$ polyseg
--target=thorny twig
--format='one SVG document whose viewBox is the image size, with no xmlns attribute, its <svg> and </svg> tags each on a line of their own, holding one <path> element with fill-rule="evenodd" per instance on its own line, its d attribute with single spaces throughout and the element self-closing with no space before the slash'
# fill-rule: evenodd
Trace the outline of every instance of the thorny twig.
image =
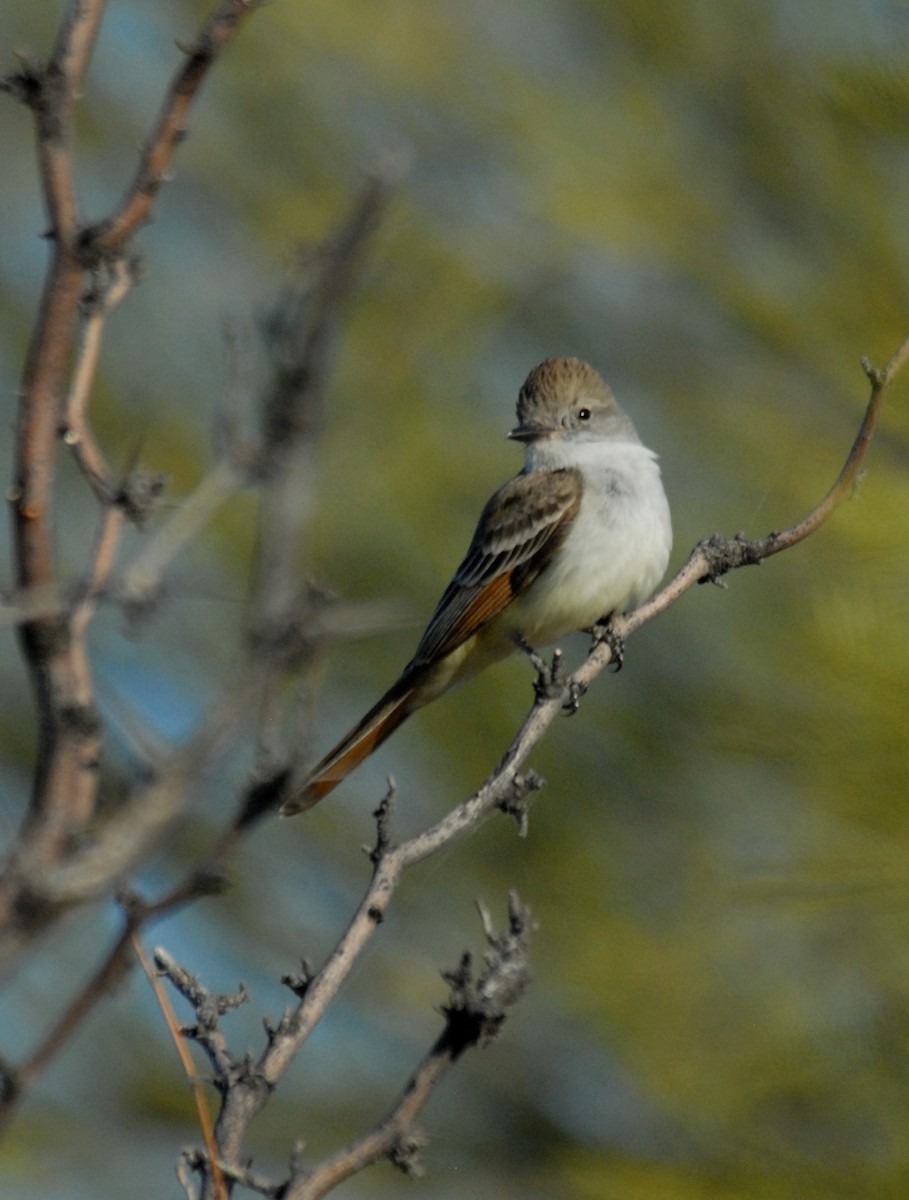
<svg viewBox="0 0 909 1200">
<path fill-rule="evenodd" d="M 282 1184 L 260 1177 L 243 1176 L 247 1185 L 265 1195 L 279 1195 L 285 1200 L 318 1200 L 354 1174 L 384 1158 L 412 1176 L 423 1173 L 419 1153 L 425 1139 L 414 1123 L 447 1070 L 469 1048 L 487 1044 L 499 1031 L 510 1007 L 517 1002 L 529 982 L 528 946 L 534 926 L 528 910 L 513 892 L 509 897 L 509 929 L 497 934 L 485 909 L 479 908 L 487 943 L 482 969 L 475 970 L 471 954 L 465 953 L 455 970 L 443 974 L 450 987 L 449 999 L 442 1009 L 445 1019 L 444 1028 L 403 1089 L 392 1109 L 373 1129 L 322 1162 L 308 1167 L 299 1152 L 293 1156 L 290 1177 Z M 219 1018 L 245 996 L 221 997 L 209 992 L 162 950 L 157 950 L 155 962 L 194 1007 L 198 1022 L 186 1032 L 203 1046 L 215 1069 L 214 1085 L 228 1098 L 235 1088 L 256 1089 L 264 1102 L 273 1086 L 261 1070 L 264 1060 L 240 1062 L 229 1055 Z M 266 1025 L 269 1048 L 294 1035 L 295 1014 L 286 1013 L 278 1025 Z M 185 1160 L 203 1176 L 203 1195 L 215 1195 L 209 1157 L 197 1153 Z M 232 1179 L 238 1179 L 248 1166 L 224 1154 L 219 1135 L 218 1169 Z"/>
</svg>

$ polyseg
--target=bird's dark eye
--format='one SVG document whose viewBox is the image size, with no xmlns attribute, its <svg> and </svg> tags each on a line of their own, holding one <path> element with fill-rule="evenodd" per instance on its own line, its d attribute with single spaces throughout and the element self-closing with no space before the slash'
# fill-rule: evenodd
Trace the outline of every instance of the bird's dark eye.
<svg viewBox="0 0 909 1200">
<path fill-rule="evenodd" d="M 584 407 L 578 410 L 578 414 L 577 415 L 579 420 L 584 421 L 589 420 L 591 416 L 591 412 L 589 408 Z"/>
</svg>

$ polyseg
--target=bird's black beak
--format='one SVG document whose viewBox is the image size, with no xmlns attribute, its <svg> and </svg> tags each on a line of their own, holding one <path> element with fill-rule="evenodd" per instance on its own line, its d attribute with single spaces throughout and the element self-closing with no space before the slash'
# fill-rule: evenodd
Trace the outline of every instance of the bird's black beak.
<svg viewBox="0 0 909 1200">
<path fill-rule="evenodd" d="M 511 440 L 515 440 L 527 443 L 549 436 L 553 431 L 539 424 L 533 423 L 526 423 L 516 427 L 507 433 L 507 438 Z"/>
</svg>

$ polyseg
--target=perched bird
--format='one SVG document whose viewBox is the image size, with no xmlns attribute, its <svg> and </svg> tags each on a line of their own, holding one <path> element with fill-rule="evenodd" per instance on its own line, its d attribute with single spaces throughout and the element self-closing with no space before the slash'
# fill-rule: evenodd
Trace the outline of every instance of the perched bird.
<svg viewBox="0 0 909 1200">
<path fill-rule="evenodd" d="M 575 357 L 549 358 L 529 373 L 517 401 L 518 424 L 507 436 L 526 445 L 525 467 L 493 495 L 483 510 L 467 553 L 441 598 L 410 662 L 399 678 L 360 722 L 324 757 L 280 810 L 284 816 L 306 810 L 323 798 L 416 711 L 467 678 L 522 647 L 546 645 L 575 630 L 588 629 L 640 604 L 654 589 L 666 570 L 672 539 L 670 514 L 655 454 L 643 445 L 632 423 L 596 370 Z"/>
</svg>

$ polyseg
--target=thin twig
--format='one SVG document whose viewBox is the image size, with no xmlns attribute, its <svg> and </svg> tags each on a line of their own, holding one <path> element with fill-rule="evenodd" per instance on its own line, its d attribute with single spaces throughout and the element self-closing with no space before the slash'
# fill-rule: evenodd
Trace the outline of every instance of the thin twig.
<svg viewBox="0 0 909 1200">
<path fill-rule="evenodd" d="M 309 514 L 313 454 L 323 428 L 323 403 L 330 350 L 357 276 L 358 265 L 388 203 L 399 172 L 398 164 L 383 159 L 370 171 L 350 211 L 315 253 L 299 262 L 297 275 L 268 315 L 264 326 L 272 374 L 260 400 L 261 424 L 259 524 L 249 611 L 250 634 L 260 645 L 284 634 L 301 603 L 297 564 L 301 534 Z"/>
<path fill-rule="evenodd" d="M 131 893 L 121 896 L 123 924 L 101 962 L 75 994 L 32 1052 L 16 1067 L 6 1066 L 6 1084 L 0 1097 L 0 1133 L 8 1125 L 37 1079 L 42 1075 L 65 1047 L 84 1020 L 100 1000 L 111 992 L 129 967 L 132 950 L 132 938 L 151 922 L 196 899 L 222 891 L 225 886 L 225 858 L 235 842 L 232 825 L 203 864 L 192 868 L 180 882 L 152 901 Z"/>
<path fill-rule="evenodd" d="M 303 532 L 309 516 L 314 457 L 324 424 L 323 409 L 330 355 L 368 243 L 378 225 L 400 173 L 400 165 L 385 157 L 370 170 L 351 209 L 314 253 L 301 258 L 293 280 L 262 323 L 272 372 L 259 401 L 260 435 L 257 531 L 247 622 L 250 650 L 270 665 L 272 677 L 258 715 L 257 759 L 261 773 L 269 776 L 290 768 L 295 758 L 305 753 L 319 656 L 332 624 L 344 635 L 350 633 L 352 607 L 339 605 L 321 589 L 300 581 L 298 563 Z M 286 718 L 288 689 L 283 685 L 289 673 L 294 675 L 290 721 Z"/>
<path fill-rule="evenodd" d="M 164 181 L 176 148 L 186 136 L 189 110 L 198 91 L 210 68 L 236 35 L 244 20 L 263 0 L 224 0 L 206 23 L 193 43 L 185 49 L 186 59 L 173 77 L 155 125 L 142 153 L 132 185 L 116 213 L 95 230 L 91 239 L 94 251 L 101 258 L 107 257 L 119 249 L 149 217 L 154 200 Z"/>
<path fill-rule="evenodd" d="M 137 268 L 134 260 L 120 258 L 105 266 L 103 281 L 97 283 L 82 301 L 83 318 L 77 355 L 68 397 L 65 405 L 61 431 L 64 443 L 69 446 L 84 475 L 102 503 L 112 501 L 114 488 L 104 456 L 89 424 L 87 413 L 89 398 L 99 359 L 103 334 L 108 316 L 125 297 L 135 282 Z"/>
<path fill-rule="evenodd" d="M 0 1105 L 0 1133 L 8 1125 L 29 1089 L 65 1046 L 100 997 L 110 992 L 127 969 L 131 935 L 134 929 L 128 917 L 125 925 L 114 941 L 101 964 L 75 996 L 32 1053 L 16 1068 L 7 1072 L 8 1080 Z"/>
<path fill-rule="evenodd" d="M 839 475 L 823 500 L 803 518 L 785 530 L 772 533 L 761 539 L 750 540 L 741 535 L 729 540 L 714 536 L 698 544 L 676 576 L 652 599 L 633 612 L 613 622 L 617 633 L 624 638 L 661 613 L 696 583 L 708 580 L 715 582 L 728 570 L 755 563 L 791 547 L 815 532 L 851 494 L 857 482 L 882 411 L 887 389 L 909 359 L 909 337 L 906 337 L 883 370 L 874 369 L 866 359 L 862 359 L 862 366 L 871 383 L 871 391 L 862 422 Z M 597 665 L 602 656 L 595 651 L 590 657 Z"/>
<path fill-rule="evenodd" d="M 104 0 L 70 0 L 58 36 L 53 54 L 42 76 L 36 109 L 41 180 L 54 236 L 60 244 L 72 247 L 77 237 L 78 222 L 72 151 L 75 106 L 88 65 L 106 5 Z"/>
<path fill-rule="evenodd" d="M 227 1186 L 217 1158 L 212 1121 L 202 1083 L 197 1076 L 195 1064 L 184 1037 L 169 997 L 137 933 L 133 933 L 130 939 L 133 950 L 153 989 L 166 1024 L 176 1047 L 179 1058 L 192 1091 L 200 1127 L 211 1166 L 212 1179 L 216 1200 L 227 1200 L 228 1195 Z"/>
<path fill-rule="evenodd" d="M 220 508 L 233 496 L 249 484 L 249 472 L 246 465 L 223 458 L 210 469 L 189 496 L 181 502 L 171 516 L 155 531 L 132 562 L 124 570 L 118 582 L 117 599 L 128 609 L 140 611 L 151 606 L 157 599 L 166 568 L 188 543 L 209 523 Z"/>
<path fill-rule="evenodd" d="M 375 1128 L 310 1170 L 295 1163 L 283 1200 L 319 1200 L 351 1176 L 385 1157 L 412 1177 L 423 1173 L 419 1155 L 424 1140 L 414 1123 L 450 1066 L 470 1047 L 487 1044 L 500 1030 L 508 1009 L 519 999 L 529 980 L 528 943 L 534 926 L 529 914 L 513 892 L 509 901 L 509 928 L 506 934 L 495 934 L 486 912 L 480 909 L 488 945 L 483 972 L 475 977 L 470 955 L 464 955 L 457 969 L 444 975 L 451 986 L 450 999 L 444 1010 L 447 1025 L 408 1081 L 392 1109 Z"/>
</svg>

